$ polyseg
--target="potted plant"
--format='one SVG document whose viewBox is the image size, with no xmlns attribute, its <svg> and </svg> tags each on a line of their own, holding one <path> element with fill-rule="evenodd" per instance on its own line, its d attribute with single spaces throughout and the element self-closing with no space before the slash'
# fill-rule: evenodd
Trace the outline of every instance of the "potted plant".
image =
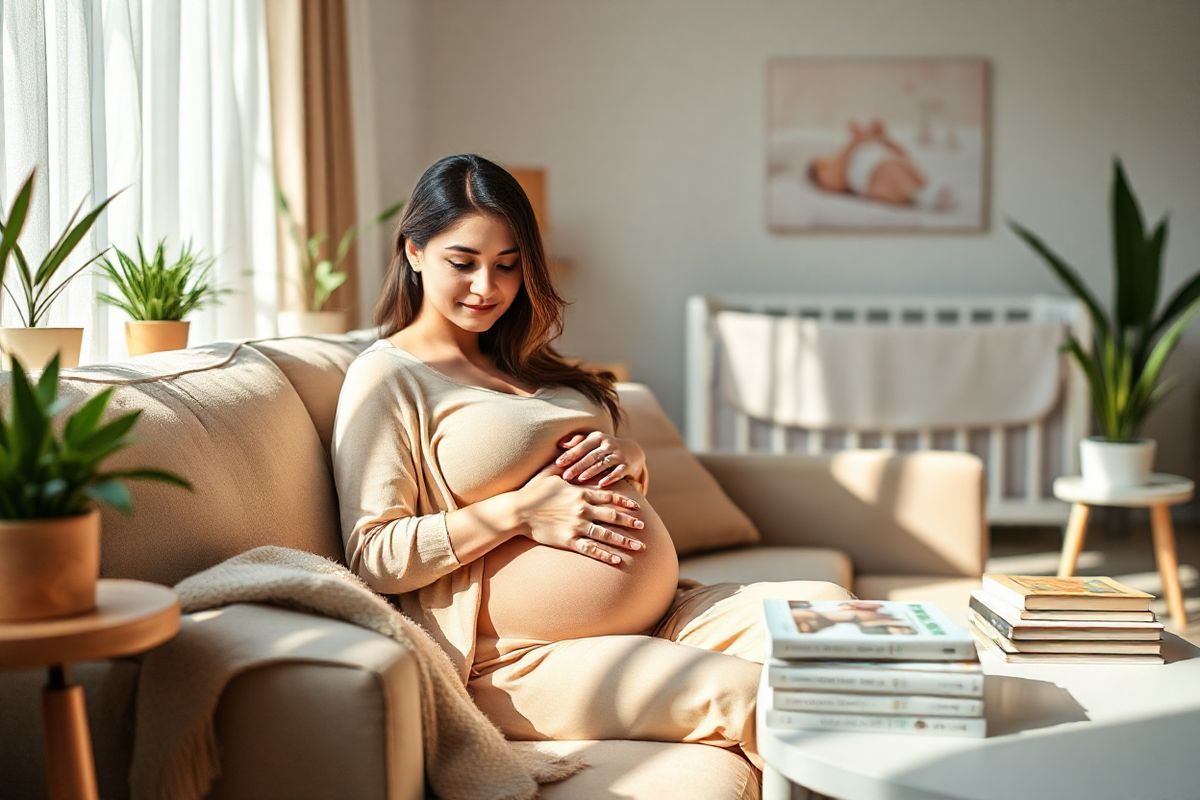
<svg viewBox="0 0 1200 800">
<path fill-rule="evenodd" d="M 59 356 L 54 355 L 35 386 L 28 378 L 18 357 L 13 359 L 10 412 L 0 419 L 0 621 L 38 619 L 84 613 L 94 608 L 99 568 L 100 518 L 97 503 L 106 503 L 127 514 L 132 511 L 131 499 L 124 480 L 158 480 L 192 490 L 189 482 L 170 472 L 145 468 L 103 471 L 102 462 L 131 443 L 127 436 L 142 412 L 137 410 L 100 422 L 115 387 L 110 387 L 87 400 L 67 418 L 59 436 L 52 430 L 52 418 L 64 409 L 64 400 L 58 398 Z"/>
<path fill-rule="evenodd" d="M 1139 205 L 1118 158 L 1114 163 L 1111 202 L 1113 249 L 1114 294 L 1111 314 L 1107 314 L 1077 273 L 1035 235 L 1010 219 L 1009 226 L 1044 259 L 1061 282 L 1084 303 L 1092 322 L 1093 336 L 1090 349 L 1070 335 L 1065 345 L 1086 376 L 1099 435 L 1081 441 L 1081 465 L 1085 482 L 1105 490 L 1144 485 L 1153 466 L 1155 442 L 1138 436 L 1149 413 L 1170 389 L 1170 383 L 1161 379 L 1162 368 L 1200 305 L 1200 272 L 1189 277 L 1157 314 L 1161 267 L 1168 229 L 1165 216 L 1148 235 Z"/>
<path fill-rule="evenodd" d="M 32 269 L 19 241 L 31 200 L 36 169 L 20 187 L 6 219 L 0 221 L 2 240 L 0 244 L 0 284 L 4 283 L 9 257 L 14 257 L 24 296 L 23 302 L 16 299 L 6 284 L 4 288 L 16 305 L 24 327 L 0 327 L 0 348 L 4 369 L 11 369 L 11 356 L 18 356 L 29 369 L 41 370 L 55 354 L 61 353 L 61 362 L 64 367 L 78 366 L 83 329 L 74 327 L 54 328 L 40 326 L 50 306 L 72 279 L 104 253 L 99 253 L 89 259 L 51 290 L 50 285 L 55 276 L 107 206 L 120 192 L 114 193 L 76 223 L 83 204 L 78 207 L 55 242 L 44 255 L 36 267 Z"/>
<path fill-rule="evenodd" d="M 356 226 L 351 226 L 343 232 L 331 257 L 322 251 L 328 247 L 329 235 L 323 231 L 308 236 L 291 211 L 290 205 L 282 189 L 277 187 L 277 204 L 285 220 L 289 236 L 298 253 L 301 270 L 301 289 L 306 305 L 303 311 L 280 310 L 278 317 L 279 334 L 283 336 L 346 332 L 347 326 L 344 310 L 324 310 L 325 304 L 333 292 L 345 282 L 347 275 L 338 269 L 356 240 L 359 232 Z M 377 224 L 384 222 L 400 211 L 404 203 L 398 202 L 377 215 L 371 222 Z"/>
<path fill-rule="evenodd" d="M 99 300 L 122 310 L 132 318 L 124 323 L 129 356 L 188 347 L 189 322 L 183 318 L 195 309 L 219 302 L 220 295 L 231 292 L 231 289 L 218 289 L 207 280 L 215 259 L 201 256 L 193 251 L 191 241 L 182 245 L 178 256 L 168 263 L 164 253 L 165 239 L 160 240 L 152 256 L 148 259 L 139 236 L 135 257 L 115 247 L 116 261 L 105 257 L 98 268 L 115 286 L 119 296 L 102 293 L 98 296 Z"/>
</svg>

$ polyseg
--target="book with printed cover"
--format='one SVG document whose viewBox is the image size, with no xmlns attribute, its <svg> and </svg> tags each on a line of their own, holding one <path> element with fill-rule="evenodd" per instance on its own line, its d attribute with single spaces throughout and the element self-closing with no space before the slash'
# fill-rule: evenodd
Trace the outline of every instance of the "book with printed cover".
<svg viewBox="0 0 1200 800">
<path fill-rule="evenodd" d="M 1026 576 L 998 574 L 984 574 L 982 584 L 985 592 L 1019 609 L 1028 610 L 1074 610 L 1149 611 L 1153 596 L 1127 586 L 1109 577 L 1068 577 Z"/>
<path fill-rule="evenodd" d="M 772 708 L 765 711 L 765 722 L 769 727 L 786 730 L 799 730 L 884 733 L 947 736 L 986 737 L 986 720 L 982 717 L 947 717 L 907 715 L 901 716 L 808 712 L 790 711 Z"/>
<path fill-rule="evenodd" d="M 971 611 L 985 619 L 1004 636 L 1016 640 L 1145 641 L 1158 642 L 1164 627 L 1160 622 L 1145 622 L 1041 621 L 1017 619 L 1009 608 L 984 592 L 974 591 L 969 602 Z"/>
<path fill-rule="evenodd" d="M 1061 640 L 1034 639 L 1030 640 L 1010 638 L 980 615 L 971 611 L 971 622 L 989 635 L 996 644 L 1007 653 L 1054 653 L 1127 654 L 1158 655 L 1161 651 L 1161 641 Z"/>
<path fill-rule="evenodd" d="M 979 644 L 980 652 L 992 655 L 1007 663 L 1078 664 L 1165 664 L 1165 659 L 1160 655 L 1134 654 L 1073 653 L 1044 653 L 1010 652 L 1005 651 L 999 642 L 1005 638 L 1001 634 L 977 616 L 977 621 L 972 623 L 972 632 Z"/>
<path fill-rule="evenodd" d="M 766 665 L 768 686 L 780 689 L 906 695 L 931 695 L 976 698 L 983 696 L 984 676 L 978 660 L 960 661 L 789 661 L 770 659 Z"/>
<path fill-rule="evenodd" d="M 932 603 L 848 600 L 844 601 L 809 601 L 768 598 L 763 601 L 764 615 L 770 642 L 769 654 L 775 658 L 802 660 L 838 659 L 959 661 L 977 658 L 974 643 L 969 632 L 951 621 Z"/>
<path fill-rule="evenodd" d="M 834 692 L 817 692 L 780 689 L 774 689 L 773 706 L 777 710 L 841 713 L 877 714 L 888 715 L 974 717 L 983 716 L 983 699 L 918 695 L 890 695 Z"/>
</svg>

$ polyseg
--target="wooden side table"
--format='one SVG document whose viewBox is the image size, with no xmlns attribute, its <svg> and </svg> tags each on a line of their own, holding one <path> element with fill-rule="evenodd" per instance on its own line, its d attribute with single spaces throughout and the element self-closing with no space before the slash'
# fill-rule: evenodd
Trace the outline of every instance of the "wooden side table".
<svg viewBox="0 0 1200 800">
<path fill-rule="evenodd" d="M 42 710 L 45 730 L 46 766 L 50 797 L 96 799 L 97 791 L 94 764 L 82 687 L 68 682 L 67 663 L 132 655 L 152 648 L 173 637 L 180 627 L 179 601 L 174 591 L 160 585 L 138 581 L 102 579 L 97 587 L 97 607 L 87 615 L 23 622 L 0 622 L 0 669 L 46 666 L 50 677 L 43 691 Z"/>
<path fill-rule="evenodd" d="M 1116 490 L 1100 490 L 1086 485 L 1081 477 L 1061 477 L 1055 480 L 1053 490 L 1055 497 L 1072 504 L 1058 571 L 1058 577 L 1069 577 L 1074 573 L 1078 557 L 1083 549 L 1090 506 L 1145 507 L 1150 508 L 1155 555 L 1169 610 L 1176 625 L 1181 629 L 1186 626 L 1187 620 L 1180 583 L 1174 533 L 1169 506 L 1189 501 L 1194 494 L 1194 482 L 1184 477 L 1165 474 L 1153 474 L 1145 486 Z"/>
</svg>

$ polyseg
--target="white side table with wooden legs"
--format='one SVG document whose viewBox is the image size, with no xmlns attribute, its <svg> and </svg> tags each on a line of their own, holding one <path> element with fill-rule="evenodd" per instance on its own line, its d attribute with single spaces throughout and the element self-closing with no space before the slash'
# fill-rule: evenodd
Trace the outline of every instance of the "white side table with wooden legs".
<svg viewBox="0 0 1200 800">
<path fill-rule="evenodd" d="M 1058 571 L 1059 578 L 1074 575 L 1077 560 L 1083 548 L 1091 506 L 1146 507 L 1150 509 L 1155 555 L 1169 611 L 1176 626 L 1183 630 L 1187 622 L 1180 583 L 1174 531 L 1170 515 L 1170 506 L 1186 502 L 1194 496 L 1194 482 L 1184 477 L 1165 474 L 1153 474 L 1146 485 L 1127 489 L 1103 490 L 1086 485 L 1081 477 L 1061 477 L 1055 480 L 1053 490 L 1055 497 L 1072 504 Z"/>
<path fill-rule="evenodd" d="M 141 581 L 100 579 L 97 589 L 97 607 L 86 615 L 19 622 L 0 622 L 0 668 L 47 667 L 49 676 L 42 701 L 49 797 L 95 800 L 98 796 L 91 741 L 81 687 L 68 681 L 67 664 L 130 655 L 146 651 L 173 637 L 180 627 L 180 609 L 177 595 L 167 587 Z"/>
</svg>

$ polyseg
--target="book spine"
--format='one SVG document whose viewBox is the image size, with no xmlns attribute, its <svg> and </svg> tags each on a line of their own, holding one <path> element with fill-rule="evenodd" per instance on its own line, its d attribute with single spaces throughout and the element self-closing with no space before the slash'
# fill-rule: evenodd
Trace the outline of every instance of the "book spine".
<svg viewBox="0 0 1200 800">
<path fill-rule="evenodd" d="M 961 674 L 905 672 L 871 668 L 842 669 L 800 666 L 789 667 L 772 665 L 768 669 L 768 684 L 774 688 L 808 690 L 864 692 L 882 694 L 911 694 L 965 697 L 982 697 L 985 677 L 980 673 Z"/>
<path fill-rule="evenodd" d="M 982 718 L 969 718 L 918 716 L 892 716 L 853 714 L 815 713 L 769 709 L 765 714 L 766 725 L 781 729 L 895 733 L 921 735 L 961 736 L 986 737 L 986 720 Z"/>
<path fill-rule="evenodd" d="M 1012 638 L 1011 634 L 1013 629 L 1012 624 L 994 612 L 985 604 L 973 596 L 969 602 L 969 607 L 995 628 L 999 633 L 1008 638 Z"/>
<path fill-rule="evenodd" d="M 889 642 L 885 641 L 839 641 L 808 638 L 804 639 L 772 639 L 772 656 L 782 659 L 821 659 L 872 660 L 887 659 L 913 661 L 927 660 L 936 661 L 973 660 L 977 655 L 972 641 Z"/>
<path fill-rule="evenodd" d="M 983 701 L 977 699 L 919 696 L 903 696 L 810 692 L 778 689 L 774 691 L 773 708 L 780 710 L 870 714 L 928 716 L 979 717 L 983 715 Z"/>
</svg>

